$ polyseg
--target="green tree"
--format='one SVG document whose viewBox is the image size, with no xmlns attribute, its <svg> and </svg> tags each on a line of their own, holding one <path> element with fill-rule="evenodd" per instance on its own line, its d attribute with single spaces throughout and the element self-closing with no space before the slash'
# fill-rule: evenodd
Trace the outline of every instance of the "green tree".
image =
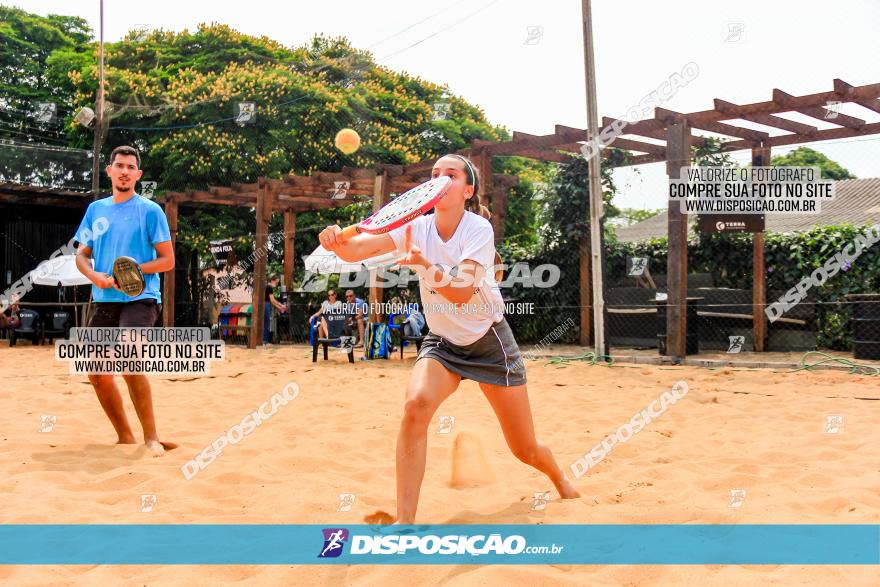
<svg viewBox="0 0 880 587">
<path fill-rule="evenodd" d="M 340 171 L 344 167 L 370 167 L 378 163 L 409 164 L 468 146 L 474 139 L 499 140 L 509 136 L 505 129 L 490 124 L 481 110 L 438 85 L 377 65 L 370 54 L 352 47 L 346 39 L 317 36 L 304 46 L 288 48 L 268 38 L 244 35 L 227 26 L 214 24 L 180 32 L 155 30 L 146 35 L 130 33 L 122 41 L 105 45 L 107 115 L 109 122 L 104 152 L 119 144 L 132 144 L 143 151 L 144 180 L 157 181 L 159 193 L 254 182 L 261 176 L 280 178 L 290 174 L 310 174 L 316 171 Z M 239 240 L 238 258 L 249 257 L 255 223 L 253 212 L 245 208 L 215 207 L 188 208 L 180 220 L 179 240 L 207 260 L 209 240 L 233 236 Z M 300 255 L 314 248 L 316 229 L 332 222 L 348 223 L 363 215 L 369 206 L 356 206 L 299 215 L 296 248 Z M 97 87 L 97 67 L 93 61 L 71 68 L 68 77 L 79 103 L 91 103 Z M 349 156 L 334 147 L 334 135 L 342 128 L 354 128 L 361 137 L 361 148 Z M 255 104 L 255 119 L 247 124 L 237 124 L 235 107 L 243 101 Z M 436 103 L 448 104 L 446 118 L 435 116 Z M 89 129 L 75 129 L 82 144 L 91 137 Z M 281 231 L 281 215 L 274 215 L 271 231 Z M 271 251 L 269 264 L 279 262 L 277 252 Z"/>
<path fill-rule="evenodd" d="M 555 248 L 577 242 L 583 236 L 589 236 L 589 191 L 588 187 L 589 167 L 586 159 L 579 156 L 573 156 L 570 163 L 554 166 L 549 171 L 549 176 L 543 200 L 544 206 L 541 216 L 542 236 L 546 247 Z M 614 168 L 624 162 L 629 156 L 626 152 L 618 149 L 612 149 L 601 165 L 601 181 L 604 205 L 604 220 L 607 222 L 619 215 L 619 210 L 612 203 L 616 189 L 612 173 Z"/>
<path fill-rule="evenodd" d="M 70 118 L 73 105 L 69 88 L 65 88 L 66 70 L 59 66 L 56 56 L 64 54 L 72 58 L 90 59 L 87 43 L 91 33 L 85 20 L 75 17 L 52 15 L 41 17 L 16 8 L 0 6 L 0 142 L 0 179 L 40 185 L 86 187 L 91 165 L 86 153 L 63 149 L 69 145 L 63 121 Z M 52 145 L 51 149 L 37 149 L 36 145 Z"/>
<path fill-rule="evenodd" d="M 661 212 L 663 210 L 654 210 L 631 208 L 619 208 L 619 214 L 616 218 L 617 222 L 615 224 L 618 226 L 629 226 L 650 218 Z"/>
<path fill-rule="evenodd" d="M 817 167 L 821 169 L 822 177 L 836 180 L 853 179 L 857 177 L 840 165 L 823 154 L 808 147 L 801 146 L 784 155 L 775 156 L 771 158 L 771 166 L 784 166 Z"/>
</svg>

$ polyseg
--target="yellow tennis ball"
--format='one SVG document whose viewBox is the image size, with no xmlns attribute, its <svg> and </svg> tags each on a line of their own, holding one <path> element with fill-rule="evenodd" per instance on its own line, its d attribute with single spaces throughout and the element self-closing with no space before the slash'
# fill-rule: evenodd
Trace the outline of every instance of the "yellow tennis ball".
<svg viewBox="0 0 880 587">
<path fill-rule="evenodd" d="M 360 147 L 360 138 L 358 134 L 355 130 L 346 127 L 338 132 L 335 137 L 335 146 L 342 152 L 346 154 L 354 153 Z"/>
</svg>

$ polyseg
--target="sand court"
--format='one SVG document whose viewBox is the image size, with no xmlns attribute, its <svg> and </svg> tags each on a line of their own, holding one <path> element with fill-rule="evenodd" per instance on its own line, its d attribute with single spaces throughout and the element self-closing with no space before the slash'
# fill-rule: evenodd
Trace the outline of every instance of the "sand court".
<svg viewBox="0 0 880 587">
<path fill-rule="evenodd" d="M 583 498 L 561 501 L 546 477 L 512 457 L 491 408 L 475 383 L 466 381 L 441 407 L 429 427 L 427 465 L 417 523 L 479 523 L 618 524 L 629 523 L 876 524 L 880 519 L 880 431 L 880 380 L 836 371 L 789 373 L 764 370 L 683 368 L 631 365 L 610 368 L 576 363 L 560 368 L 542 361 L 528 361 L 529 389 L 537 433 L 571 476 L 570 465 L 680 380 L 688 382 L 688 394 L 605 456 L 574 484 Z M 253 351 L 229 347 L 227 361 L 214 363 L 210 377 L 168 376 L 152 380 L 160 435 L 180 446 L 155 459 L 140 445 L 113 446 L 115 437 L 85 377 L 68 377 L 65 364 L 53 360 L 50 347 L 4 347 L 0 351 L 0 410 L 4 421 L 0 452 L 4 480 L 2 520 L 6 523 L 175 523 L 267 523 L 356 524 L 375 511 L 395 512 L 395 445 L 405 388 L 414 359 L 348 363 L 341 353 L 326 362 L 311 363 L 309 348 L 294 345 Z M 394 579 L 421 584 L 616 584 L 625 579 L 641 586 L 691 581 L 721 585 L 753 581 L 823 585 L 835 582 L 857 585 L 877 583 L 877 567 L 679 566 L 559 566 L 308 567 L 308 582 L 363 585 Z M 166 585 L 195 584 L 183 567 L 124 566 L 102 567 L 0 567 L 0 580 L 7 584 L 109 584 L 124 581 Z M 231 444 L 188 481 L 181 468 L 292 381 L 301 392 Z M 301 567 L 215 566 L 197 570 L 208 584 L 302 584 Z M 121 380 L 125 406 L 137 436 L 141 431 Z M 551 492 L 543 508 L 534 495 Z"/>
</svg>

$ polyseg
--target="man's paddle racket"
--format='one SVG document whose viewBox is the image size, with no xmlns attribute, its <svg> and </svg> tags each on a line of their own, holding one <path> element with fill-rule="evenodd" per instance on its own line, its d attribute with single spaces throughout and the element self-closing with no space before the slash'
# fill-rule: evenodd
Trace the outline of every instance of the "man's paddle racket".
<svg viewBox="0 0 880 587">
<path fill-rule="evenodd" d="M 112 273 L 114 279 L 118 287 L 128 296 L 135 297 L 141 294 L 145 288 L 145 278 L 138 264 L 133 258 L 124 256 L 118 258 L 114 261 Z"/>
<path fill-rule="evenodd" d="M 433 208 L 436 204 L 445 194 L 452 180 L 447 176 L 440 176 L 419 185 L 398 196 L 369 217 L 358 224 L 344 228 L 341 233 L 343 243 L 360 233 L 382 234 L 404 225 Z"/>
</svg>

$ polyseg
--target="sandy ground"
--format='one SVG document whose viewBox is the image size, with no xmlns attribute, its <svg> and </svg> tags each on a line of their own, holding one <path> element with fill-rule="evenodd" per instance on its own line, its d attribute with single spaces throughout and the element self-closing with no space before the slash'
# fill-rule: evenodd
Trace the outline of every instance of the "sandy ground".
<svg viewBox="0 0 880 587">
<path fill-rule="evenodd" d="M 679 380 L 688 381 L 690 394 L 575 483 L 584 498 L 562 502 L 555 493 L 544 511 L 532 511 L 534 492 L 553 490 L 544 476 L 517 461 L 508 451 L 492 411 L 475 384 L 467 381 L 440 409 L 430 430 L 428 464 L 417 521 L 436 523 L 880 523 L 880 401 L 880 379 L 829 371 L 792 374 L 778 371 L 630 365 L 610 368 L 577 363 L 561 368 L 541 362 L 528 363 L 530 395 L 538 433 L 565 467 Z M 394 512 L 394 446 L 404 390 L 414 357 L 350 365 L 336 352 L 327 363 L 312 364 L 307 347 L 275 347 L 254 351 L 230 347 L 228 361 L 214 365 L 211 377 L 154 380 L 154 397 L 162 438 L 181 445 L 158 460 L 137 446 L 113 446 L 114 436 L 85 377 L 68 377 L 65 364 L 55 362 L 50 347 L 8 346 L 0 340 L 0 462 L 3 523 L 268 523 L 355 524 L 377 508 Z M 0 567 L 3 585 L 367 585 L 396 583 L 412 585 L 594 585 L 879 584 L 880 567 L 845 566 L 435 566 L 210 566 L 60 566 Z M 188 482 L 179 469 L 188 459 L 291 381 L 300 385 L 301 395 Z M 487 478 L 475 486 L 456 488 L 451 482 L 454 442 L 463 435 L 479 439 L 459 457 L 460 465 L 485 459 Z M 826 417 L 843 415 L 843 429 L 837 434 L 825 434 Z M 340 492 L 357 496 L 350 512 L 338 512 Z M 449 433 L 439 434 L 439 415 L 456 417 Z M 747 490 L 741 507 L 730 507 L 732 489 Z M 156 495 L 153 512 L 141 512 L 142 495 Z M 57 417 L 51 432 L 40 432 L 42 415 Z M 130 421 L 137 422 L 130 402 L 124 393 Z"/>
</svg>

